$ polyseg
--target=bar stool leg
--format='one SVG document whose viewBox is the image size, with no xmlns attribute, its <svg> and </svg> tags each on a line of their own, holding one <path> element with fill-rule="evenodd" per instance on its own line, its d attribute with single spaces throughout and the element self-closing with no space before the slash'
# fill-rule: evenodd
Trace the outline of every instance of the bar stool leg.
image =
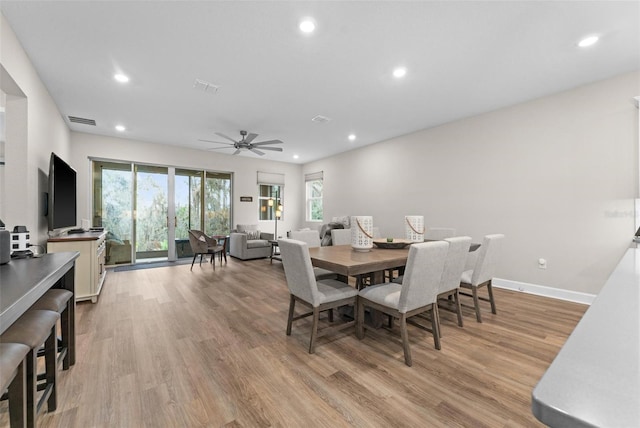
<svg viewBox="0 0 640 428">
<path fill-rule="evenodd" d="M 9 386 L 8 391 L 10 422 L 10 427 L 24 427 L 27 419 L 26 404 L 26 371 L 25 369 L 26 359 L 18 366 L 15 377 Z"/>
<path fill-rule="evenodd" d="M 61 321 L 61 337 L 62 349 L 67 351 L 63 359 L 63 370 L 68 370 L 70 366 L 70 356 L 69 339 L 73 333 L 71 329 L 71 324 L 69 321 L 70 318 L 72 301 L 73 297 L 67 301 L 67 306 L 65 312 L 61 316 L 60 323 Z"/>
<path fill-rule="evenodd" d="M 47 408 L 49 412 L 55 411 L 57 407 L 57 354 L 57 347 L 56 326 L 54 325 L 51 333 L 45 342 L 45 356 L 46 378 L 46 383 L 47 387 L 52 386 L 50 395 L 47 402 Z"/>
<path fill-rule="evenodd" d="M 26 413 L 26 424 L 27 428 L 35 428 L 35 420 L 37 416 L 37 349 L 31 349 L 27 355 L 26 360 L 26 407 L 25 405 Z"/>
</svg>

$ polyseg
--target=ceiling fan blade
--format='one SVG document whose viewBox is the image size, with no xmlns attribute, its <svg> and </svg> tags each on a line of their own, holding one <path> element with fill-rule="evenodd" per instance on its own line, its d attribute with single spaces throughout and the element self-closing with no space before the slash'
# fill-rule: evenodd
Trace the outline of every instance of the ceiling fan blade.
<svg viewBox="0 0 640 428">
<path fill-rule="evenodd" d="M 209 151 L 218 150 L 224 150 L 234 148 L 232 147 L 215 147 L 217 148 L 213 148 L 205 149 Z"/>
<path fill-rule="evenodd" d="M 244 139 L 243 141 L 246 143 L 249 143 L 255 139 L 258 135 L 258 134 L 253 133 L 249 133 Z"/>
<path fill-rule="evenodd" d="M 265 153 L 252 147 L 250 147 L 249 150 L 256 154 L 260 155 L 261 156 L 265 155 Z"/>
<path fill-rule="evenodd" d="M 240 153 L 241 151 L 240 149 L 236 149 L 236 151 L 232 154 L 235 155 L 236 155 Z"/>
<path fill-rule="evenodd" d="M 218 132 L 214 133 L 219 136 L 229 140 L 233 142 L 234 144 L 238 142 L 237 141 L 226 135 L 222 133 Z"/>
<path fill-rule="evenodd" d="M 222 142 L 210 140 L 200 139 L 198 141 L 213 143 L 218 144 L 233 145 L 232 143 Z"/>
<path fill-rule="evenodd" d="M 282 144 L 284 143 L 280 140 L 270 140 L 262 142 L 254 143 L 253 144 L 254 146 L 258 146 L 274 144 Z"/>
<path fill-rule="evenodd" d="M 282 148 L 276 147 L 260 147 L 260 150 L 266 150 L 282 152 L 283 150 Z M 253 150 L 255 150 L 254 148 Z M 255 147 L 255 144 L 254 145 Z"/>
</svg>

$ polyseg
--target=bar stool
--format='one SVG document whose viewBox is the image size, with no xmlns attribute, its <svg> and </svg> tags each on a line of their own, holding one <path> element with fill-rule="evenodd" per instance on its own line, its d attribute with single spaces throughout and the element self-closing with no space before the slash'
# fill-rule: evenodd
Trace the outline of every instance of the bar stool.
<svg viewBox="0 0 640 428">
<path fill-rule="evenodd" d="M 0 336 L 0 343 L 22 343 L 30 348 L 26 358 L 26 415 L 27 427 L 31 428 L 35 426 L 36 417 L 45 401 L 49 412 L 55 411 L 57 403 L 56 390 L 57 371 L 56 352 L 56 325 L 60 316 L 57 312 L 41 310 L 28 310 Z M 37 351 L 44 341 L 45 348 L 45 362 L 46 382 L 42 388 L 44 392 L 40 399 L 36 401 L 38 388 L 37 377 Z"/>
<path fill-rule="evenodd" d="M 5 391 L 8 387 L 9 410 L 11 427 L 24 427 L 26 422 L 26 384 L 25 359 L 30 350 L 29 346 L 19 343 L 0 343 L 0 391 Z"/>
<path fill-rule="evenodd" d="M 71 335 L 71 328 L 70 317 L 71 311 L 69 306 L 73 303 L 73 293 L 65 289 L 49 289 L 34 305 L 30 306 L 30 310 L 47 310 L 60 313 L 61 329 L 61 346 L 59 347 L 58 364 L 63 360 L 63 370 L 67 370 L 70 366 L 69 355 L 69 342 Z"/>
</svg>

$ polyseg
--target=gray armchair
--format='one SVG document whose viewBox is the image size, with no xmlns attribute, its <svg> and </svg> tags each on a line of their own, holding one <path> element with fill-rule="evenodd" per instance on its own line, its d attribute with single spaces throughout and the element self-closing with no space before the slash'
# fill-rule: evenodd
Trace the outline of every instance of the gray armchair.
<svg viewBox="0 0 640 428">
<path fill-rule="evenodd" d="M 198 255 L 200 256 L 200 266 L 203 258 L 206 254 L 211 254 L 211 262 L 215 271 L 215 261 L 214 259 L 216 254 L 220 254 L 220 260 L 222 265 L 222 254 L 226 249 L 226 237 L 221 237 L 225 240 L 221 245 L 218 238 L 210 237 L 200 230 L 192 229 L 188 231 L 189 235 L 189 240 L 192 251 L 194 255 L 192 260 L 191 269 L 192 270 L 195 260 Z"/>
<path fill-rule="evenodd" d="M 237 225 L 236 229 L 229 234 L 229 255 L 238 259 L 245 260 L 270 257 L 272 248 L 270 241 L 274 239 L 274 235 L 270 233 L 261 232 L 257 229 L 257 225 Z"/>
</svg>

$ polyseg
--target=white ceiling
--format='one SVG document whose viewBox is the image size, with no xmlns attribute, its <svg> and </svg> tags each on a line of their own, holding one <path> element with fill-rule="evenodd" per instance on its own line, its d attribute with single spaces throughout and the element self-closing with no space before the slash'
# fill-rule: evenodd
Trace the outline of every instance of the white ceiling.
<svg viewBox="0 0 640 428">
<path fill-rule="evenodd" d="M 266 152 L 265 159 L 303 163 L 458 119 L 489 111 L 627 72 L 640 69 L 640 1 L 410 1 L 306 1 L 284 2 L 262 1 L 0 1 L 0 7 L 65 118 L 70 115 L 96 120 L 97 127 L 69 123 L 71 130 L 202 149 L 216 147 L 199 139 L 225 141 L 213 133 L 221 132 L 235 138 L 241 129 L 260 134 L 255 142 L 272 139 L 284 140 L 284 153 Z M 314 17 L 317 31 L 305 36 L 297 29 L 301 18 Z M 219 85 L 219 91 L 212 95 L 193 88 L 197 78 Z M 599 34 L 601 42 L 587 49 L 577 48 L 577 41 L 588 34 Z M 409 69 L 401 81 L 392 77 L 392 70 L 400 64 Z M 127 85 L 118 84 L 112 77 L 119 70 L 132 78 Z M 318 114 L 332 119 L 324 124 L 310 121 Z M 128 128 L 123 134 L 113 129 L 119 122 Z M 355 143 L 347 140 L 349 132 L 358 135 Z M 257 156 L 243 151 L 242 156 Z"/>
</svg>

